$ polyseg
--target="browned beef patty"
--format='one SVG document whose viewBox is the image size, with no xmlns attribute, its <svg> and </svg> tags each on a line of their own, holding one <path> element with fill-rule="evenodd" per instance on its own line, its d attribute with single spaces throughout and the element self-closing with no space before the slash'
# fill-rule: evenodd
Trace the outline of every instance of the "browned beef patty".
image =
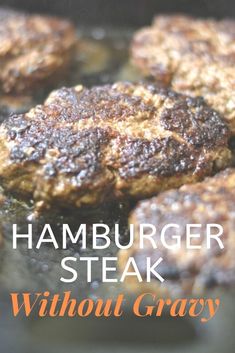
<svg viewBox="0 0 235 353">
<path fill-rule="evenodd" d="M 209 105 L 223 114 L 231 129 L 235 134 L 235 21 L 229 20 L 224 20 L 218 21 L 211 19 L 197 19 L 182 15 L 177 15 L 173 16 L 157 16 L 152 26 L 141 29 L 134 36 L 131 49 L 133 63 L 142 70 L 145 75 L 151 76 L 162 84 L 169 85 L 175 90 L 179 91 L 195 96 L 203 96 Z"/>
<path fill-rule="evenodd" d="M 164 293 L 176 294 L 189 291 L 197 292 L 209 287 L 217 285 L 228 285 L 235 281 L 235 198 L 235 169 L 227 169 L 213 177 L 192 185 L 186 185 L 177 190 L 167 191 L 154 198 L 140 202 L 131 215 L 129 221 L 136 227 L 136 236 L 134 246 L 128 250 L 120 250 L 119 261 L 120 268 L 124 267 L 129 257 L 134 257 L 140 270 L 144 275 L 146 267 L 146 257 L 150 257 L 153 262 L 161 256 L 163 260 L 157 269 L 166 280 L 161 284 L 158 280 L 154 280 L 150 283 L 143 285 L 133 281 L 126 282 L 130 289 L 141 290 L 146 288 Z M 147 241 L 143 250 L 139 246 L 139 224 L 153 224 L 157 230 L 153 238 L 159 248 L 153 249 Z M 218 224 L 222 226 L 224 232 L 221 238 L 225 249 L 220 249 L 217 241 L 212 240 L 210 249 L 206 248 L 206 224 Z M 169 244 L 175 244 L 172 234 L 180 236 L 182 246 L 178 250 L 166 249 L 160 241 L 160 232 L 166 224 L 174 224 L 179 225 L 179 229 L 174 228 L 169 230 L 166 240 Z M 202 249 L 186 249 L 186 228 L 187 224 L 201 224 L 201 231 L 199 227 L 190 233 L 201 233 L 201 237 L 191 242 L 195 245 L 201 245 Z M 213 229 L 211 233 L 216 234 L 219 229 Z"/>
<path fill-rule="evenodd" d="M 101 204 L 105 200 L 134 198 L 138 199 L 153 195 L 163 190 L 200 180 L 204 177 L 224 168 L 230 163 L 231 153 L 227 146 L 229 135 L 228 129 L 217 112 L 208 107 L 201 98 L 197 99 L 159 88 L 155 85 L 124 83 L 122 82 L 88 89 L 82 86 L 60 89 L 51 93 L 43 105 L 38 105 L 25 114 L 12 116 L 0 126 L 0 177 L 4 186 L 8 189 L 49 204 L 81 206 Z"/>
<path fill-rule="evenodd" d="M 61 77 L 66 71 L 71 59 L 72 51 L 76 41 L 76 37 L 75 30 L 72 24 L 68 21 L 46 16 L 31 15 L 7 9 L 0 8 L 0 64 L 1 68 L 0 73 L 0 90 L 3 93 L 14 93 L 21 94 L 27 91 L 31 93 L 33 89 L 43 84 L 47 84 Z"/>
</svg>

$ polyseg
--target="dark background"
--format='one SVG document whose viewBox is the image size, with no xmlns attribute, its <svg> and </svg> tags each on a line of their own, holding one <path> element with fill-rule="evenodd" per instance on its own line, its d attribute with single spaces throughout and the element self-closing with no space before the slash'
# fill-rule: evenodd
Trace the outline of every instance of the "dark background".
<svg viewBox="0 0 235 353">
<path fill-rule="evenodd" d="M 235 0 L 37 0 L 39 1 L 31 0 L 0 0 L 0 5 L 24 9 L 32 12 L 51 13 L 71 18 L 76 22 L 83 24 L 102 25 L 102 24 L 111 25 L 117 25 L 138 26 L 149 23 L 155 13 L 162 12 L 182 12 L 205 17 L 211 16 L 219 18 L 224 17 L 235 17 Z"/>
</svg>

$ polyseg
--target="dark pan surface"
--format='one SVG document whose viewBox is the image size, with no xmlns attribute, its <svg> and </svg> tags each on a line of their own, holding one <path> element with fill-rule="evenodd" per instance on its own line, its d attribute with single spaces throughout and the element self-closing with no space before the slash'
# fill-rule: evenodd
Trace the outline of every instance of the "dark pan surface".
<svg viewBox="0 0 235 353">
<path fill-rule="evenodd" d="M 0 4 L 6 6 L 6 5 L 27 10 L 30 12 L 38 12 L 55 14 L 70 18 L 79 25 L 83 24 L 88 25 L 110 25 L 119 27 L 128 26 L 136 27 L 149 24 L 154 14 L 159 13 L 166 13 L 185 12 L 197 16 L 208 17 L 210 16 L 219 18 L 224 17 L 235 17 L 235 2 L 232 0 L 160 0 L 75 0 L 62 0 L 58 1 L 52 0 L 43 0 L 39 1 L 25 0 L 0 0 Z"/>
</svg>

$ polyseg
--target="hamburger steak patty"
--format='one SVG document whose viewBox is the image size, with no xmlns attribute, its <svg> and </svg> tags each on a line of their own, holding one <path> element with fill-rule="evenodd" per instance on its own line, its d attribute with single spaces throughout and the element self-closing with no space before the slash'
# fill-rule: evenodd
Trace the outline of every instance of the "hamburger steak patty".
<svg viewBox="0 0 235 353">
<path fill-rule="evenodd" d="M 8 9 L 0 8 L 0 40 L 1 44 L 0 51 L 0 62 L 1 66 L 0 75 L 0 90 L 4 93 L 15 93 L 20 94 L 31 89 L 58 79 L 66 70 L 71 59 L 72 51 L 76 41 L 76 37 L 75 30 L 72 24 L 68 21 L 50 17 L 35 15 L 30 15 Z"/>
<path fill-rule="evenodd" d="M 131 48 L 132 57 L 134 64 L 140 68 L 145 75 L 151 76 L 156 80 L 166 85 L 171 85 L 172 89 L 194 96 L 203 96 L 209 105 L 223 114 L 231 129 L 235 135 L 235 21 L 229 20 L 224 20 L 218 21 L 210 19 L 203 20 L 181 15 L 173 16 L 157 16 L 152 26 L 139 30 L 134 37 Z"/>
<path fill-rule="evenodd" d="M 231 153 L 227 147 L 228 129 L 217 113 L 209 108 L 201 98 L 192 98 L 166 90 L 158 88 L 154 85 L 125 83 L 119 83 L 89 89 L 79 86 L 72 88 L 62 88 L 51 93 L 43 105 L 38 105 L 25 114 L 12 116 L 0 126 L 0 177 L 5 188 L 32 197 L 38 201 L 44 201 L 48 204 L 58 203 L 78 206 L 99 204 L 106 200 L 129 198 L 143 198 L 172 187 L 177 187 L 185 183 L 194 182 L 225 167 L 230 163 Z"/>
<path fill-rule="evenodd" d="M 166 280 L 161 284 L 156 280 L 143 286 L 132 281 L 126 282 L 130 289 L 139 290 L 144 287 L 151 290 L 174 294 L 190 291 L 198 292 L 203 289 L 217 285 L 228 285 L 235 281 L 235 260 L 234 256 L 235 248 L 235 169 L 227 169 L 213 177 L 192 185 L 185 185 L 179 189 L 167 191 L 152 199 L 140 202 L 131 215 L 129 220 L 136 229 L 134 246 L 128 250 L 120 250 L 119 261 L 120 268 L 124 267 L 129 257 L 134 257 L 139 267 L 144 274 L 146 264 L 145 257 L 150 257 L 153 263 L 161 256 L 163 260 L 157 270 Z M 143 250 L 138 247 L 139 224 L 153 224 L 157 230 L 153 238 L 157 244 L 158 248 L 154 250 L 147 241 Z M 221 238 L 225 249 L 221 250 L 217 242 L 212 240 L 210 249 L 206 248 L 205 228 L 207 224 L 220 224 L 223 228 L 223 234 Z M 173 234 L 181 237 L 181 247 L 177 250 L 168 250 L 160 243 L 160 231 L 167 224 L 179 224 L 179 229 L 170 229 L 166 236 L 166 243 L 176 244 Z M 201 224 L 201 231 L 199 227 L 190 233 L 202 233 L 200 237 L 190 243 L 203 245 L 201 249 L 186 249 L 186 224 Z M 217 234 L 218 228 L 211 233 Z"/>
</svg>

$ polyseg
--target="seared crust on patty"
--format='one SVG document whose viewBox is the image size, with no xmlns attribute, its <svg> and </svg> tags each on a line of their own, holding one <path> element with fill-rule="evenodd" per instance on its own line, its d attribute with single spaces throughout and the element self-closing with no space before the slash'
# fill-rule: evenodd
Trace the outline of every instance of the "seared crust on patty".
<svg viewBox="0 0 235 353">
<path fill-rule="evenodd" d="M 213 177 L 192 185 L 185 185 L 177 190 L 172 190 L 162 193 L 158 196 L 148 200 L 140 202 L 132 213 L 129 220 L 136 228 L 136 236 L 134 245 L 131 249 L 120 251 L 119 260 L 120 268 L 124 268 L 128 258 L 133 256 L 142 272 L 145 273 L 146 257 L 150 257 L 154 263 L 161 255 L 163 261 L 158 268 L 159 273 L 166 279 L 161 285 L 156 279 L 144 286 L 133 281 L 125 282 L 131 290 L 142 290 L 147 288 L 151 290 L 174 295 L 180 292 L 192 291 L 196 293 L 206 288 L 218 285 L 228 285 L 235 282 L 235 259 L 234 255 L 235 247 L 235 169 L 228 169 Z M 156 227 L 157 231 L 153 239 L 157 242 L 158 249 L 153 249 L 147 241 L 144 249 L 138 248 L 139 224 L 152 224 Z M 216 240 L 211 242 L 212 248 L 207 250 L 205 231 L 207 224 L 220 224 L 223 228 L 221 239 L 224 245 L 224 250 L 220 249 Z M 165 249 L 160 240 L 160 231 L 166 224 L 177 224 L 179 229 L 170 229 L 167 238 L 166 243 L 175 244 L 175 239 L 172 239 L 170 234 L 177 234 L 181 239 L 181 247 L 177 250 Z M 194 233 L 201 233 L 201 237 L 191 242 L 195 245 L 202 245 L 201 249 L 186 250 L 186 224 L 201 224 L 201 231 L 197 228 Z M 215 229 L 212 234 L 217 234 L 219 229 Z"/>
<path fill-rule="evenodd" d="M 0 40 L 1 44 L 0 51 L 0 61 L 1 65 L 0 78 L 0 91 L 7 93 L 23 93 L 41 85 L 56 80 L 64 74 L 71 60 L 72 50 L 76 41 L 76 36 L 74 27 L 69 21 L 45 16 L 35 15 L 31 15 L 7 9 L 0 8 Z"/>
<path fill-rule="evenodd" d="M 157 16 L 152 26 L 139 30 L 134 37 L 131 49 L 132 57 L 134 64 L 140 68 L 146 76 L 151 76 L 162 84 L 167 85 L 171 85 L 172 89 L 195 96 L 203 96 L 207 103 L 220 112 L 228 123 L 234 134 L 235 132 L 235 21 L 229 20 L 218 21 L 210 19 L 203 20 L 181 15 L 173 16 Z"/>
<path fill-rule="evenodd" d="M 12 116 L 0 126 L 0 177 L 4 186 L 8 189 L 32 197 L 36 200 L 51 204 L 71 205 L 76 206 L 100 204 L 106 200 L 129 198 L 141 198 L 154 195 L 160 191 L 199 180 L 206 176 L 226 167 L 230 162 L 231 154 L 227 146 L 229 134 L 228 129 L 217 113 L 209 108 L 201 98 L 196 99 L 159 88 L 155 85 L 124 83 L 118 83 L 89 89 L 79 86 L 72 88 L 63 88 L 51 93 L 43 105 L 38 105 L 25 114 Z"/>
</svg>

